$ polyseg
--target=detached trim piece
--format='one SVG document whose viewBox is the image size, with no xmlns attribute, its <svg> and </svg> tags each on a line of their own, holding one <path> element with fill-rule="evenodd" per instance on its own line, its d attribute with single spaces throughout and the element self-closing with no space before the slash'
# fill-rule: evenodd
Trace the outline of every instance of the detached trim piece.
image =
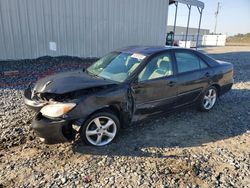
<svg viewBox="0 0 250 188">
<path fill-rule="evenodd" d="M 23 98 L 25 105 L 26 105 L 32 109 L 38 112 L 38 110 L 39 112 L 41 108 L 47 104 L 44 102 L 40 102 L 33 100 L 31 100 L 31 91 L 32 90 L 28 89 L 24 91 L 24 95 Z"/>
</svg>

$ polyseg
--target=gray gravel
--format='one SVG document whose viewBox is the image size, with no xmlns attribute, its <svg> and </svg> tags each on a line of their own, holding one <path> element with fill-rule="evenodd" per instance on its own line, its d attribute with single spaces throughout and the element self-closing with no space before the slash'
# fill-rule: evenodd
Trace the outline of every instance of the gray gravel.
<svg viewBox="0 0 250 188">
<path fill-rule="evenodd" d="M 14 62 L 1 62 L 2 71 L 16 70 L 29 73 L 25 76 L 1 77 L 0 84 L 0 186 L 7 187 L 250 187 L 250 74 L 250 48 L 245 47 L 232 49 L 228 47 L 220 48 L 204 49 L 217 59 L 228 61 L 233 63 L 235 67 L 235 84 L 232 91 L 220 98 L 215 108 L 210 113 L 201 113 L 193 109 L 189 109 L 169 115 L 145 121 L 122 131 L 114 143 L 102 148 L 89 147 L 78 141 L 71 143 L 52 145 L 45 145 L 40 143 L 30 128 L 30 120 L 34 113 L 26 108 L 22 100 L 22 94 L 27 82 L 36 80 L 44 71 L 51 70 L 59 72 L 88 66 L 90 61 L 74 58 L 52 58 Z M 14 85 L 10 83 L 24 83 L 21 85 Z M 70 63 L 75 66 L 63 66 Z"/>
</svg>

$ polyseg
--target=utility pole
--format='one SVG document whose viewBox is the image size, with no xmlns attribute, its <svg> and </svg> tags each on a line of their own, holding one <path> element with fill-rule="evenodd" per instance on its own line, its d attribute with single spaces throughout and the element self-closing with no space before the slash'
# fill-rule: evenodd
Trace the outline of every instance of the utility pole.
<svg viewBox="0 0 250 188">
<path fill-rule="evenodd" d="M 217 26 L 217 22 L 218 16 L 220 9 L 220 2 L 218 2 L 217 7 L 217 9 L 215 13 L 215 23 L 214 34 L 216 34 Z"/>
</svg>

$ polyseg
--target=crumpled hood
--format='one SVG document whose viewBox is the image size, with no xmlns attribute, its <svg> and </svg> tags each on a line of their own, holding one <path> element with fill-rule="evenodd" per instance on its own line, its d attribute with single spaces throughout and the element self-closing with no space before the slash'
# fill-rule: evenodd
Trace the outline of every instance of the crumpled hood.
<svg viewBox="0 0 250 188">
<path fill-rule="evenodd" d="M 79 71 L 74 71 L 61 73 L 45 77 L 45 78 L 38 80 L 34 87 L 34 91 L 37 93 L 47 93 L 62 94 L 83 89 L 95 87 L 108 85 L 113 84 L 115 84 L 115 82 L 92 76 L 86 73 L 81 70 L 77 70 Z"/>
</svg>

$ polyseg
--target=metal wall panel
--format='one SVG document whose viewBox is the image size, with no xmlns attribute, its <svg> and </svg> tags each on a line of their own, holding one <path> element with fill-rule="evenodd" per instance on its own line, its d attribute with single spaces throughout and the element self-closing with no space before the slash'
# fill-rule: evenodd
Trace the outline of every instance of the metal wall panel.
<svg viewBox="0 0 250 188">
<path fill-rule="evenodd" d="M 35 58 L 46 55 L 56 56 L 61 55 L 67 55 L 85 57 L 99 57 L 112 50 L 130 45 L 164 45 L 165 41 L 165 33 L 167 24 L 168 8 L 168 0 L 0 0 L 0 59 L 16 59 Z M 49 42 L 56 42 L 56 51 L 50 50 Z"/>
</svg>

